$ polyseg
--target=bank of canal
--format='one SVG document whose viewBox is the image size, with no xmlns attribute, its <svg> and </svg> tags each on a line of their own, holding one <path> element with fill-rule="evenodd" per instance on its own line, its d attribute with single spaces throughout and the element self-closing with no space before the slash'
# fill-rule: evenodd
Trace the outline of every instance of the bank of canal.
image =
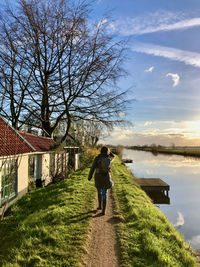
<svg viewBox="0 0 200 267">
<path fill-rule="evenodd" d="M 116 224 L 121 257 L 121 266 L 156 267 L 165 266 L 188 267 L 197 266 L 196 261 L 192 255 L 191 250 L 185 243 L 184 239 L 172 225 L 160 210 L 155 206 L 152 203 L 145 193 L 141 190 L 137 184 L 133 182 L 133 176 L 129 170 L 117 158 L 113 161 L 112 168 L 112 173 L 115 185 L 112 189 L 112 196 L 114 197 L 115 207 L 115 211 L 119 220 Z"/>
<path fill-rule="evenodd" d="M 69 178 L 56 184 L 53 184 L 47 187 L 33 190 L 27 194 L 12 207 L 10 212 L 0 223 L 0 266 L 79 266 L 86 251 L 87 242 L 91 232 L 91 221 L 95 215 L 93 210 L 96 193 L 93 180 L 89 182 L 87 178 L 90 169 L 86 168 L 70 174 Z M 108 240 L 112 245 L 115 248 L 110 232 L 106 232 L 110 225 L 116 230 L 117 236 L 117 240 L 116 244 L 119 248 L 117 258 L 119 258 L 121 267 L 155 267 L 166 266 L 170 267 L 174 266 L 179 267 L 197 267 L 196 260 L 192 254 L 191 250 L 186 244 L 183 238 L 175 229 L 161 211 L 153 205 L 145 193 L 140 189 L 138 185 L 133 183 L 133 177 L 130 172 L 117 156 L 112 163 L 112 171 L 113 179 L 115 184 L 111 191 L 114 205 L 114 213 L 109 211 L 109 204 L 108 206 L 107 213 L 103 219 L 106 227 L 101 222 L 101 216 L 94 219 L 99 219 L 98 224 L 104 231 L 105 238 L 100 235 L 101 239 L 101 248 L 108 252 L 108 257 L 111 257 L 110 252 L 111 245 L 106 247 L 104 242 Z M 95 262 L 94 266 L 100 266 Z"/>
<path fill-rule="evenodd" d="M 183 234 L 187 242 L 191 244 L 192 248 L 196 250 L 200 250 L 200 227 L 199 229 L 200 221 L 200 159 L 175 155 L 169 155 L 159 154 L 155 156 L 150 152 L 131 150 L 124 149 L 124 157 L 127 158 L 133 159 L 133 163 L 127 165 L 130 170 L 139 178 L 153 178 L 157 177 L 160 178 L 170 185 L 170 190 L 169 194 L 170 200 L 170 205 L 159 205 L 160 210 L 165 214 L 179 232 Z"/>
</svg>

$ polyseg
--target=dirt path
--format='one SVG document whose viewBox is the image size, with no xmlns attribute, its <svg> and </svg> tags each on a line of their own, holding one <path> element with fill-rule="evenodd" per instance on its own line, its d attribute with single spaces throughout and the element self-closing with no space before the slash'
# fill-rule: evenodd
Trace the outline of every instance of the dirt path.
<svg viewBox="0 0 200 267">
<path fill-rule="evenodd" d="M 92 224 L 92 228 L 87 248 L 88 252 L 81 266 L 94 267 L 115 267 L 120 266 L 119 263 L 118 252 L 118 248 L 116 240 L 115 228 L 115 224 L 117 221 L 113 213 L 113 202 L 110 191 L 109 189 L 106 212 L 106 215 L 100 216 L 101 211 L 97 211 L 97 213 L 93 215 Z M 95 206 L 97 208 L 97 202 Z"/>
</svg>

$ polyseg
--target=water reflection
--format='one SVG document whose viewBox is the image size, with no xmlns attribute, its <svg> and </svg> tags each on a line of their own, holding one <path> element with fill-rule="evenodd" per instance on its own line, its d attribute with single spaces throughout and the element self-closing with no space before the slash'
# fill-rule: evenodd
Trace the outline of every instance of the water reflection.
<svg viewBox="0 0 200 267">
<path fill-rule="evenodd" d="M 151 153 L 155 156 L 159 155 L 157 154 L 159 153 L 155 151 L 151 151 Z"/>
<path fill-rule="evenodd" d="M 149 191 L 145 190 L 145 191 L 149 197 L 150 197 L 154 204 L 170 204 L 170 197 L 165 194 L 164 192 L 160 191 Z"/>
<path fill-rule="evenodd" d="M 190 243 L 192 247 L 198 247 L 200 243 L 200 235 L 198 235 L 193 237 L 191 238 L 193 239 L 189 240 L 189 244 Z"/>
<path fill-rule="evenodd" d="M 184 217 L 182 213 L 179 211 L 178 210 L 178 215 L 177 222 L 173 225 L 178 228 L 179 228 L 184 225 L 184 221 L 185 223 L 184 218 Z"/>
<path fill-rule="evenodd" d="M 158 203 L 162 200 L 154 200 L 156 204 L 164 204 L 159 206 L 161 210 L 178 230 L 183 233 L 186 239 L 194 249 L 200 250 L 200 195 L 200 160 L 196 158 L 177 155 L 169 155 L 159 154 L 155 156 L 151 153 L 148 152 L 129 150 L 124 149 L 124 157 L 127 158 L 133 159 L 133 163 L 127 165 L 139 179 L 140 177 L 151 178 L 158 177 L 170 185 L 170 196 L 169 203 Z"/>
</svg>

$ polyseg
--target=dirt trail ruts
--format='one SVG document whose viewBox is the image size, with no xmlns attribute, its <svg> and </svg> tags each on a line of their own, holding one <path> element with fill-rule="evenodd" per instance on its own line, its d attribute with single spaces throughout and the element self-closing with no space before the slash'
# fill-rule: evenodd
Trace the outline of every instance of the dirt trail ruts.
<svg viewBox="0 0 200 267">
<path fill-rule="evenodd" d="M 115 223 L 117 223 L 115 216 L 113 212 L 113 202 L 110 191 L 109 189 L 108 196 L 106 212 L 106 215 L 100 217 L 101 211 L 97 211 L 93 216 L 92 223 L 92 227 L 88 243 L 87 250 L 88 252 L 83 261 L 82 266 L 93 267 L 115 267 L 120 266 L 119 261 L 119 249 L 117 243 L 115 229 Z M 97 206 L 97 200 L 96 202 L 96 208 Z"/>
</svg>

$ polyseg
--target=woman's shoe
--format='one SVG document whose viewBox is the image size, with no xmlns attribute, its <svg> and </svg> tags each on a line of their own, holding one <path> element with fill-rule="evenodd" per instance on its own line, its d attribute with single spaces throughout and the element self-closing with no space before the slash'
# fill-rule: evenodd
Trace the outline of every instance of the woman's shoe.
<svg viewBox="0 0 200 267">
<path fill-rule="evenodd" d="M 105 215 L 106 205 L 106 201 L 107 203 L 106 199 L 103 199 L 103 204 L 102 215 Z"/>
</svg>

